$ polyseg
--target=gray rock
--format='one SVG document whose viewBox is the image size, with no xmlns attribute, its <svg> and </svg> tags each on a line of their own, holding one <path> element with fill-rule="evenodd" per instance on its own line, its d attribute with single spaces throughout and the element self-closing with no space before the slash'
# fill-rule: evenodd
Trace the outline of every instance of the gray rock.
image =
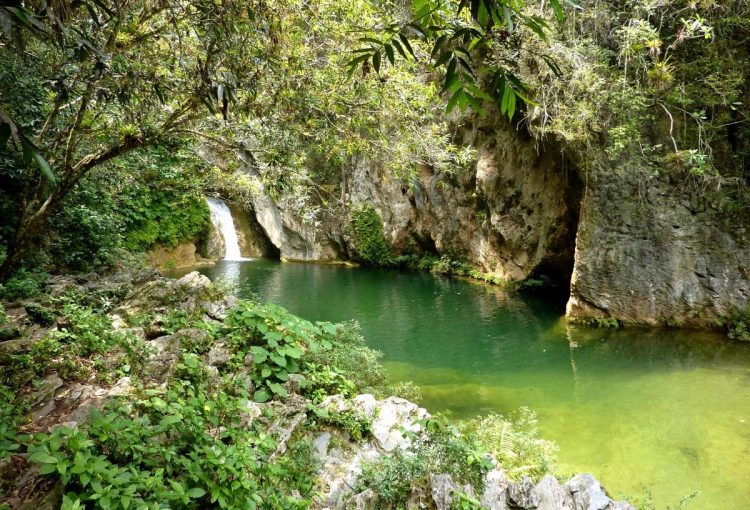
<svg viewBox="0 0 750 510">
<path fill-rule="evenodd" d="M 507 510 L 507 500 L 508 496 L 507 492 L 509 481 L 504 471 L 500 469 L 493 469 L 486 474 L 484 482 L 485 490 L 481 500 L 482 507 L 488 510 Z"/>
<path fill-rule="evenodd" d="M 227 364 L 231 358 L 231 353 L 229 349 L 227 344 L 222 342 L 218 342 L 211 348 L 208 354 L 208 365 L 213 366 L 220 368 Z"/>
<path fill-rule="evenodd" d="M 572 510 L 573 503 L 570 491 L 565 487 L 552 475 L 545 475 L 542 479 L 532 490 L 532 499 L 538 500 L 537 510 Z"/>
<path fill-rule="evenodd" d="M 76 383 L 70 387 L 68 392 L 62 396 L 61 407 L 65 407 L 68 411 L 69 415 L 66 421 L 70 421 L 80 423 L 86 420 L 93 409 L 102 409 L 111 398 L 109 394 L 109 390 L 95 386 Z M 126 385 L 124 382 L 121 388 Z"/>
<path fill-rule="evenodd" d="M 34 398 L 34 403 L 32 407 L 32 419 L 38 421 L 49 414 L 56 409 L 55 398 L 57 390 L 61 388 L 65 383 L 61 379 L 55 372 L 46 377 L 37 389 Z"/>
<path fill-rule="evenodd" d="M 142 340 L 146 340 L 146 333 L 143 327 L 128 327 L 118 330 L 118 333 L 125 335 L 130 335 L 138 339 Z"/>
<path fill-rule="evenodd" d="M 347 509 L 360 510 L 376 510 L 379 500 L 379 496 L 371 489 L 367 489 L 349 499 L 346 506 Z"/>
<path fill-rule="evenodd" d="M 612 317 L 628 324 L 651 325 L 681 325 L 689 327 L 713 327 L 716 319 L 733 309 L 745 307 L 750 295 L 750 232 L 747 221 L 730 221 L 706 202 L 702 194 L 690 194 L 690 186 L 675 186 L 666 174 L 655 177 L 646 175 L 636 167 L 622 172 L 612 171 L 587 177 L 588 187 L 583 199 L 576 246 L 576 259 L 567 311 L 569 316 L 579 319 Z"/>
<path fill-rule="evenodd" d="M 525 477 L 519 482 L 510 483 L 507 490 L 508 491 L 509 501 L 516 507 L 524 509 L 532 509 L 537 508 L 541 500 L 539 493 L 534 491 L 535 487 L 530 478 Z"/>
<path fill-rule="evenodd" d="M 108 396 L 111 397 L 118 397 L 127 395 L 132 392 L 133 388 L 130 377 L 124 377 L 117 382 L 109 391 Z"/>
<path fill-rule="evenodd" d="M 313 441 L 313 445 L 316 457 L 320 460 L 325 459 L 328 453 L 328 449 L 331 439 L 331 433 L 327 432 L 321 432 Z"/>
<path fill-rule="evenodd" d="M 398 449 L 406 450 L 411 444 L 411 440 L 404 436 L 403 430 L 417 432 L 421 429 L 417 422 L 429 416 L 426 410 L 407 400 L 396 397 L 389 397 L 379 402 L 371 395 L 366 394 L 354 397 L 353 402 L 356 409 L 372 420 L 372 434 L 380 448 L 388 453 Z"/>
<path fill-rule="evenodd" d="M 446 474 L 439 474 L 430 477 L 430 483 L 432 499 L 437 510 L 450 510 L 453 500 L 453 493 L 459 488 L 450 475 Z"/>
<path fill-rule="evenodd" d="M 180 287 L 195 291 L 211 285 L 211 280 L 207 277 L 196 271 L 194 271 L 178 279 L 174 284 L 176 287 Z"/>
<path fill-rule="evenodd" d="M 605 490 L 595 478 L 590 474 L 579 474 L 572 478 L 566 486 L 571 490 L 573 506 L 573 510 L 635 510 L 635 507 L 625 502 L 616 502 L 611 500 L 608 496 Z"/>
<path fill-rule="evenodd" d="M 148 344 L 152 349 L 152 357 L 157 357 L 163 353 L 172 351 L 176 352 L 179 347 L 179 337 L 176 335 L 165 335 L 167 336 L 162 336 L 148 342 Z"/>
<path fill-rule="evenodd" d="M 289 374 L 288 380 L 284 385 L 285 389 L 290 393 L 295 393 L 299 394 L 302 386 L 305 380 L 304 376 L 300 374 Z"/>
</svg>

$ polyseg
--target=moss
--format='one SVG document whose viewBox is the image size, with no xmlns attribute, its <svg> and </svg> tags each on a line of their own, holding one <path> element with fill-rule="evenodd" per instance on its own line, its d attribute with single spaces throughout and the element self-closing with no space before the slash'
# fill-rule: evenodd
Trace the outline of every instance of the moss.
<svg viewBox="0 0 750 510">
<path fill-rule="evenodd" d="M 390 248 L 384 236 L 382 219 L 372 205 L 366 204 L 352 211 L 351 220 L 349 226 L 349 234 L 353 241 L 354 247 L 360 259 L 368 265 L 377 266 L 393 266 L 395 261 Z"/>
<path fill-rule="evenodd" d="M 177 192 L 152 190 L 150 193 L 132 196 L 128 212 L 123 244 L 130 251 L 146 251 L 157 243 L 172 249 L 181 242 L 201 239 L 207 236 L 210 226 L 210 211 L 204 197 Z"/>
</svg>

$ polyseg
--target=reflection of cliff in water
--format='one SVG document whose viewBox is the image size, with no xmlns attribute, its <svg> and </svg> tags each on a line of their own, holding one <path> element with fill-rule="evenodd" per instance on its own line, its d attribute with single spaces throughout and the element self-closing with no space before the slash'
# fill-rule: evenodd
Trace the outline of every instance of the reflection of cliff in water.
<svg viewBox="0 0 750 510">
<path fill-rule="evenodd" d="M 668 329 L 594 329 L 568 324 L 566 328 L 566 335 L 571 349 L 571 353 L 578 365 L 595 367 L 595 371 L 601 371 L 602 365 L 615 367 L 619 370 L 635 369 L 641 371 L 645 369 L 658 370 L 683 370 L 699 368 L 734 367 L 741 370 L 750 378 L 750 346 L 729 341 L 721 334 L 715 332 Z"/>
</svg>

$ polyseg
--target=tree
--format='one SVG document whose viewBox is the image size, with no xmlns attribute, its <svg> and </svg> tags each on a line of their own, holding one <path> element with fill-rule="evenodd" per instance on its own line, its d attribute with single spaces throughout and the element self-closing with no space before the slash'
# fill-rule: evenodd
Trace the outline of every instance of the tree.
<svg viewBox="0 0 750 510">
<path fill-rule="evenodd" d="M 34 70 L 47 92 L 40 100 L 41 118 L 24 118 L 24 105 L 15 101 L 18 91 L 4 89 L 0 98 L 0 149 L 15 149 L 23 156 L 21 208 L 16 230 L 0 272 L 5 277 L 13 270 L 44 227 L 46 220 L 87 172 L 133 150 L 153 145 L 171 137 L 186 136 L 198 120 L 210 115 L 228 118 L 231 103 L 243 109 L 252 91 L 254 77 L 271 61 L 276 36 L 275 19 L 283 7 L 268 8 L 263 0 L 228 0 L 218 4 L 209 0 L 182 2 L 167 0 L 107 0 L 46 2 L 33 1 L 0 7 L 0 62 L 18 61 Z"/>
<path fill-rule="evenodd" d="M 429 56 L 431 65 L 437 69 L 444 69 L 443 91 L 450 96 L 446 108 L 449 113 L 457 106 L 463 110 L 468 106 L 478 113 L 483 113 L 482 100 L 497 102 L 502 113 L 512 120 L 518 101 L 533 103 L 526 95 L 527 89 L 513 69 L 514 61 L 506 59 L 487 60 L 482 57 L 498 45 L 509 45 L 519 26 L 525 26 L 544 40 L 550 24 L 541 16 L 527 13 L 525 0 L 461 0 L 457 2 L 438 0 L 412 0 L 412 16 L 405 21 L 397 21 L 363 36 L 359 41 L 364 45 L 355 51 L 356 55 L 350 62 L 351 73 L 360 65 L 364 74 L 373 70 L 378 74 L 387 61 L 393 66 L 399 54 L 404 59 L 416 57 L 411 41 L 415 38 L 430 41 L 432 48 Z M 558 21 L 565 19 L 561 0 L 549 0 L 549 6 Z M 558 67 L 549 55 L 539 55 L 553 71 L 558 72 Z M 565 0 L 570 6 L 581 9 L 576 0 Z"/>
</svg>

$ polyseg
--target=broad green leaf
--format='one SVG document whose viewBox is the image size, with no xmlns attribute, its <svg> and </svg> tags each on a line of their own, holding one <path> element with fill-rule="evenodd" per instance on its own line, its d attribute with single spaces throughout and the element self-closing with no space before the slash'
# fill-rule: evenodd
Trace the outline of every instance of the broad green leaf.
<svg viewBox="0 0 750 510">
<path fill-rule="evenodd" d="M 378 73 L 380 72 L 381 62 L 381 55 L 380 51 L 376 51 L 373 55 L 372 59 L 373 61 L 373 67 L 377 74 Z"/>
<path fill-rule="evenodd" d="M 187 495 L 192 499 L 196 499 L 202 497 L 206 494 L 206 491 L 202 488 L 195 487 L 187 491 Z"/>
<path fill-rule="evenodd" d="M 268 401 L 270 397 L 269 393 L 265 390 L 257 390 L 254 394 L 254 398 L 255 402 L 262 403 Z"/>
<path fill-rule="evenodd" d="M 58 460 L 56 457 L 51 455 L 44 452 L 36 452 L 32 454 L 29 457 L 32 462 L 36 462 L 44 464 L 57 464 Z"/>
</svg>

